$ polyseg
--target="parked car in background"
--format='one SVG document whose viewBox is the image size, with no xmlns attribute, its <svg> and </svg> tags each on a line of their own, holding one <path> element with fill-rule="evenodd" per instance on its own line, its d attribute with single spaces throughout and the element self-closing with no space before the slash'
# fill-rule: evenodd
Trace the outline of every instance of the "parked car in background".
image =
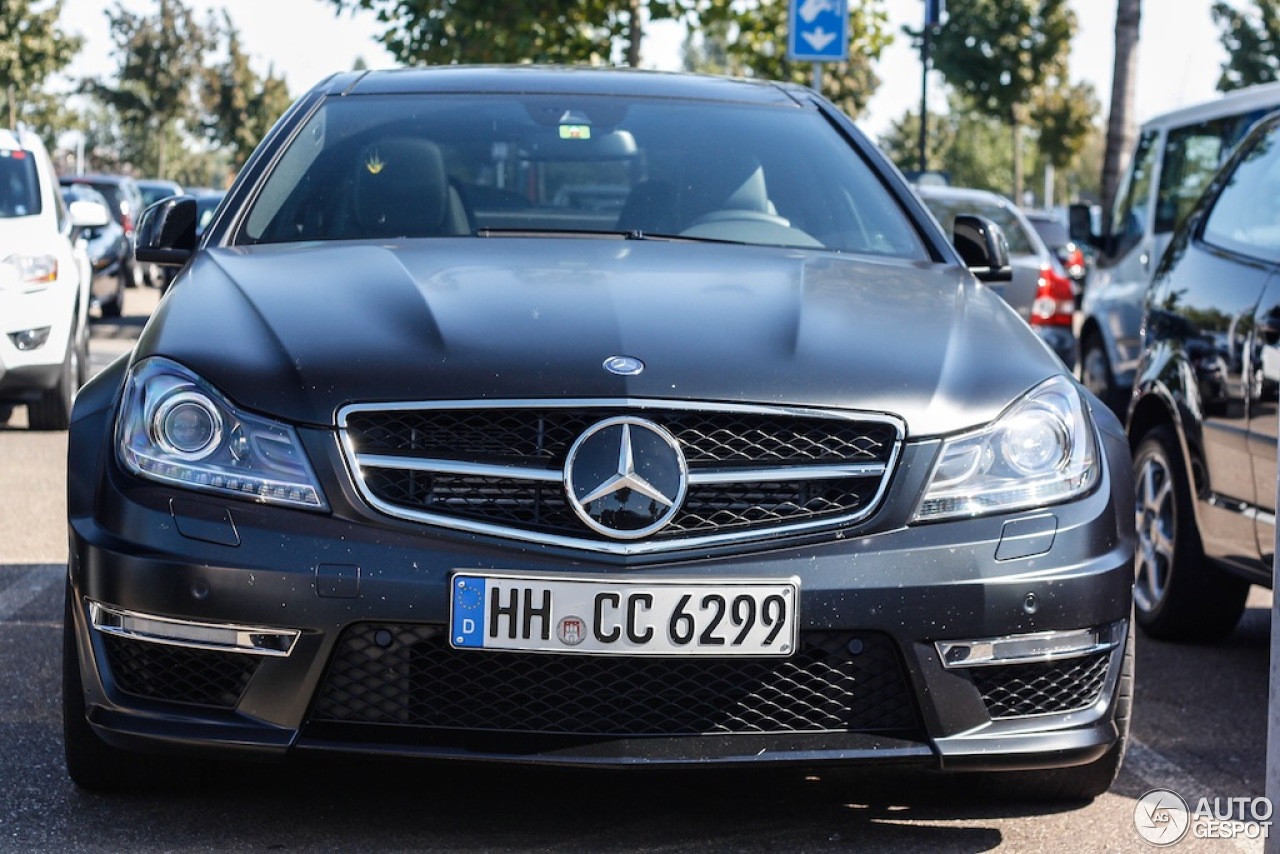
<svg viewBox="0 0 1280 854">
<path fill-rule="evenodd" d="M 137 184 L 142 197 L 142 209 L 164 198 L 182 194 L 184 191 L 182 185 L 177 182 L 159 179 L 137 179 Z M 159 265 L 145 264 L 140 266 L 143 276 L 143 280 L 148 286 L 166 288 L 172 273 Z"/>
<path fill-rule="evenodd" d="M 1244 140 L 1175 235 L 1146 293 L 1144 331 L 1129 426 L 1137 482 L 1138 566 L 1135 604 L 1138 622 L 1153 636 L 1176 639 L 1213 639 L 1231 632 L 1242 612 L 1250 583 L 1272 585 L 1276 517 L 1278 396 L 1280 372 L 1280 116 L 1267 118 Z"/>
<path fill-rule="evenodd" d="M 197 239 L 203 235 L 204 231 L 212 221 L 213 217 L 226 194 L 225 191 L 211 190 L 203 190 L 192 194 L 196 201 L 196 207 L 197 217 L 195 227 Z"/>
<path fill-rule="evenodd" d="M 127 285 L 125 262 L 131 248 L 122 228 L 110 216 L 108 202 L 98 191 L 86 185 L 64 185 L 61 190 L 63 199 L 69 207 L 81 203 L 99 204 L 103 207 L 106 219 L 102 226 L 82 230 L 91 271 L 90 295 L 92 304 L 97 305 L 102 316 L 108 318 L 119 317 L 122 313 Z"/>
<path fill-rule="evenodd" d="M 1099 254 L 1083 298 L 1080 331 L 1080 377 L 1086 386 L 1121 415 L 1127 410 L 1141 348 L 1140 335 L 1144 294 L 1177 226 L 1196 203 L 1208 181 L 1253 123 L 1280 105 L 1280 82 L 1240 89 L 1219 98 L 1154 117 L 1143 125 L 1126 173 L 1118 187 L 1112 210 L 1104 213 L 1102 234 L 1091 227 L 1088 208 L 1072 205 L 1070 232 L 1074 240 L 1096 246 Z"/>
<path fill-rule="evenodd" d="M 111 215 L 124 232 L 129 242 L 130 250 L 125 263 L 126 282 L 129 287 L 136 287 L 144 284 L 143 268 L 135 262 L 133 250 L 135 242 L 135 226 L 144 206 L 141 192 L 135 180 L 128 176 L 104 174 L 63 175 L 60 180 L 63 186 L 80 184 L 89 186 L 100 192 L 108 202 Z"/>
<path fill-rule="evenodd" d="M 1010 308 L 974 278 L 1007 276 L 1007 247 L 990 221 L 957 215 L 954 247 L 882 153 L 832 104 L 797 84 L 611 69 L 441 67 L 336 74 L 304 95 L 267 136 L 199 239 L 196 199 L 175 197 L 149 208 L 140 230 L 139 257 L 182 268 L 130 356 L 105 369 L 81 393 L 68 446 L 69 563 L 64 630 L 64 734 L 68 772 L 79 786 L 110 789 L 157 772 L 146 753 L 277 758 L 323 752 L 601 768 L 906 763 L 946 771 L 1006 772 L 1021 790 L 1079 800 L 1108 789 L 1124 757 L 1132 687 L 1133 494 L 1125 433 Z M 559 194 L 563 185 L 627 185 L 620 209 Z"/>
<path fill-rule="evenodd" d="M 58 191 L 56 173 L 42 143 L 32 132 L 0 130 L 0 414 L 6 422 L 14 406 L 27 405 L 29 426 L 40 431 L 67 429 L 74 395 L 86 376 L 88 353 L 89 263 L 83 243 L 75 241 L 75 229 L 100 227 L 107 213 L 99 206 L 78 206 L 70 212 Z"/>
<path fill-rule="evenodd" d="M 987 191 L 943 186 L 916 186 L 916 193 L 945 228 L 950 228 L 957 215 L 979 215 L 991 220 L 1003 230 L 1008 242 L 1012 281 L 989 284 L 1024 319 L 1051 348 L 1068 368 L 1075 366 L 1076 344 L 1073 328 L 1076 293 L 1076 286 L 1056 256 L 1045 243 L 1024 213 L 1005 197 Z"/>
<path fill-rule="evenodd" d="M 143 209 L 164 198 L 182 194 L 184 191 L 182 185 L 177 182 L 159 179 L 137 179 L 136 183 L 142 198 Z"/>
<path fill-rule="evenodd" d="M 1068 219 L 1061 217 L 1054 211 L 1023 209 L 1024 215 L 1049 249 L 1058 259 L 1064 271 L 1075 282 L 1078 304 L 1083 295 L 1086 284 L 1089 260 L 1083 246 L 1072 240 L 1069 234 Z"/>
</svg>

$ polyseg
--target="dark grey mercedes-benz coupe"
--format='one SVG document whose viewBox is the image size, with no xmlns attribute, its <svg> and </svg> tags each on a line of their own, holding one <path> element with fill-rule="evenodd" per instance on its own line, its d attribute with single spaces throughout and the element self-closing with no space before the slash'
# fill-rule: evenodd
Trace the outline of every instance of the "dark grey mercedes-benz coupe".
<svg viewBox="0 0 1280 854">
<path fill-rule="evenodd" d="M 269 133 L 198 240 L 194 199 L 170 198 L 149 209 L 140 227 L 139 260 L 183 267 L 130 355 L 109 367 L 79 394 L 70 431 L 64 687 L 66 763 L 77 785 L 108 789 L 169 771 L 179 754 L 272 757 L 331 752 L 602 767 L 912 763 L 928 769 L 1006 773 L 1059 797 L 1092 797 L 1109 787 L 1124 755 L 1131 710 L 1134 502 L 1128 445 L 1117 419 L 1080 387 L 1019 316 L 979 280 L 1007 277 L 1007 248 L 991 222 L 962 216 L 949 239 L 882 155 L 830 104 L 800 85 L 588 68 L 450 68 L 338 74 L 303 96 Z"/>
</svg>

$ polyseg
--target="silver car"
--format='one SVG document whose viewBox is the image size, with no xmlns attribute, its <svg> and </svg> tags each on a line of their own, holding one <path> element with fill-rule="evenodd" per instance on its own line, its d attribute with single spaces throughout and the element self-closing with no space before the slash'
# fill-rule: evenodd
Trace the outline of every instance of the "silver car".
<svg viewBox="0 0 1280 854">
<path fill-rule="evenodd" d="M 1076 344 L 1072 325 L 1075 307 L 1076 287 L 1057 257 L 1047 246 L 1023 213 L 1007 198 L 989 191 L 941 186 L 917 186 L 916 193 L 949 234 L 957 215 L 970 214 L 986 217 L 1001 227 L 1008 241 L 1012 281 L 987 284 L 1018 312 L 1069 368 L 1075 366 Z"/>
</svg>

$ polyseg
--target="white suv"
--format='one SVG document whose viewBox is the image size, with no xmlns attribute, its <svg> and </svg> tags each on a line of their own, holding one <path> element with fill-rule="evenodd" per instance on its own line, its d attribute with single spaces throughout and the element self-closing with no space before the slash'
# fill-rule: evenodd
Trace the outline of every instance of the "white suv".
<svg viewBox="0 0 1280 854">
<path fill-rule="evenodd" d="M 50 158 L 40 140 L 29 132 L 0 130 L 0 416 L 7 416 L 16 404 L 27 404 L 29 427 L 40 430 L 67 429 L 74 394 L 84 380 L 87 367 L 89 286 L 88 265 L 83 242 L 76 239 L 76 229 L 103 226 L 108 212 L 99 205 L 78 206 L 73 214 L 65 207 Z"/>
</svg>

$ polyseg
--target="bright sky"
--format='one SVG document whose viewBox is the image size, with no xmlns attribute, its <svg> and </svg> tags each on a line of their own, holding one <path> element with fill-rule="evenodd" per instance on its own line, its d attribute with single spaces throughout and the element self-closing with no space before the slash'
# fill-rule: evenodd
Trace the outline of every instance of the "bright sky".
<svg viewBox="0 0 1280 854">
<path fill-rule="evenodd" d="M 185 0 L 203 18 L 206 8 L 226 8 L 240 33 L 243 46 L 261 74 L 271 64 L 286 80 L 295 97 L 333 71 L 348 70 L 359 57 L 371 68 L 389 67 L 395 62 L 374 39 L 380 27 L 371 13 L 336 13 L 329 0 Z M 1170 109 L 1212 98 L 1224 54 L 1209 12 L 1212 0 L 1145 0 L 1140 33 L 1137 108 L 1138 121 Z M 895 41 L 877 67 L 883 84 L 860 123 L 874 138 L 886 130 L 891 120 L 919 107 L 921 80 L 919 56 L 901 30 L 904 25 L 918 27 L 923 19 L 924 0 L 886 0 Z M 1072 75 L 1093 84 L 1105 109 L 1110 97 L 1116 0 L 1070 0 L 1081 27 L 1073 46 Z M 74 77 L 108 74 L 115 69 L 105 10 L 115 5 L 97 0 L 64 0 L 63 23 L 86 38 L 85 46 L 69 73 Z M 672 68 L 678 66 L 679 33 L 669 26 L 654 31 L 645 46 L 645 65 Z M 930 78 L 930 109 L 945 108 L 937 75 Z M 155 0 L 124 0 L 126 7 L 143 13 L 155 10 Z"/>
</svg>

